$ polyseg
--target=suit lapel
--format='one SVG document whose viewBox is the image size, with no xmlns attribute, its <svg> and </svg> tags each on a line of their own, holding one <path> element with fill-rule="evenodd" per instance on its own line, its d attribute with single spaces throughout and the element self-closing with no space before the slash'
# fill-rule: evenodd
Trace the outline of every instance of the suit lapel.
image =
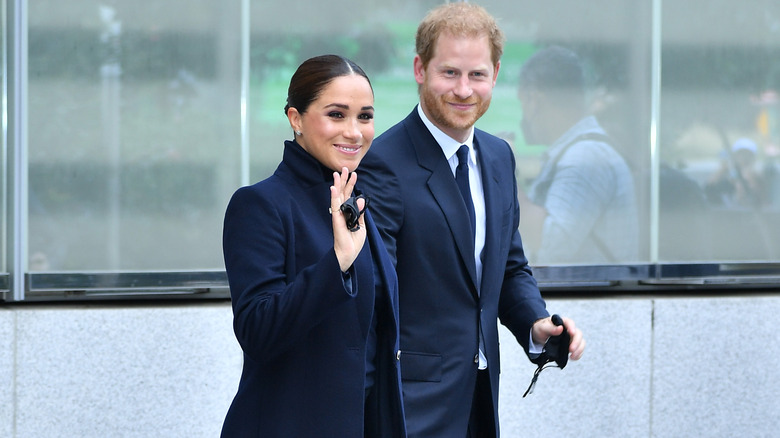
<svg viewBox="0 0 780 438">
<path fill-rule="evenodd" d="M 474 258 L 474 242 L 471 238 L 471 229 L 468 213 L 448 163 L 443 154 L 441 148 L 420 119 L 416 107 L 407 119 L 407 124 L 420 167 L 426 169 L 431 172 L 428 182 L 429 190 L 444 214 L 457 247 L 459 254 L 466 266 L 473 285 L 471 289 L 475 297 L 477 296 L 476 269 Z"/>
</svg>

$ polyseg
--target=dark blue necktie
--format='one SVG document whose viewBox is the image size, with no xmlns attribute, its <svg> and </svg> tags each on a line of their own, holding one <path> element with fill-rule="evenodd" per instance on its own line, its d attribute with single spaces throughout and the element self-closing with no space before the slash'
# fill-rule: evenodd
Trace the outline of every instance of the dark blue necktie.
<svg viewBox="0 0 780 438">
<path fill-rule="evenodd" d="M 476 226 L 474 205 L 472 200 L 469 181 L 469 176 L 468 159 L 469 147 L 466 145 L 462 145 L 457 152 L 457 156 L 459 161 L 456 170 L 456 181 L 469 213 L 472 235 L 472 239 L 474 238 Z"/>
</svg>

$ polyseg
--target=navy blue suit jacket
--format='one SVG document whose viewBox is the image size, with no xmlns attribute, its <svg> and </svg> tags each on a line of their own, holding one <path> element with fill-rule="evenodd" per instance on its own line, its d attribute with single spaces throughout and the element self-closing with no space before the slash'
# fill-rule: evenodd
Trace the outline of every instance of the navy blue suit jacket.
<svg viewBox="0 0 780 438">
<path fill-rule="evenodd" d="M 405 437 L 397 353 L 398 347 L 397 282 L 393 267 L 370 215 L 366 213 L 367 241 L 349 272 L 351 287 L 347 287 L 333 249 L 333 233 L 329 210 L 332 172 L 322 166 L 296 143 L 286 142 L 283 160 L 272 176 L 252 186 L 237 189 L 228 205 L 224 221 L 223 248 L 232 301 L 235 334 L 244 354 L 243 370 L 237 393 L 224 422 L 222 434 L 226 437 L 301 437 L 330 436 L 363 438 L 364 434 L 364 385 L 366 373 L 366 346 L 373 312 L 377 308 L 377 339 L 373 415 L 378 422 L 375 437 Z M 375 286 L 378 282 L 383 285 L 382 302 L 375 306 Z M 375 272 L 382 277 L 380 282 L 374 281 Z"/>
<path fill-rule="evenodd" d="M 365 193 L 372 198 L 371 206 L 377 226 L 396 266 L 399 283 L 402 381 L 408 433 L 410 437 L 463 437 L 466 433 L 476 378 L 480 326 L 483 332 L 497 428 L 497 398 L 500 366 L 497 319 L 507 326 L 527 352 L 531 326 L 537 319 L 549 316 L 525 256 L 518 230 L 519 210 L 514 173 L 515 162 L 511 148 L 504 140 L 475 129 L 474 140 L 483 179 L 486 213 L 486 240 L 482 256 L 483 268 L 481 285 L 476 284 L 476 269 L 468 213 L 451 170 L 440 147 L 423 123 L 415 108 L 410 115 L 377 138 L 360 166 L 358 174 Z"/>
</svg>

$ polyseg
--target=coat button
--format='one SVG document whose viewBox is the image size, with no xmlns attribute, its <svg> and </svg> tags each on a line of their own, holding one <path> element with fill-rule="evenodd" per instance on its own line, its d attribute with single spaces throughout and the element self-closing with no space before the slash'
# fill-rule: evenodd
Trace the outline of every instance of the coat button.
<svg viewBox="0 0 780 438">
<path fill-rule="evenodd" d="M 396 356 L 396 360 L 399 361 L 400 361 L 401 352 L 400 348 L 398 351 L 397 349 Z"/>
<path fill-rule="evenodd" d="M 474 363 L 477 364 L 479 363 L 479 354 L 476 354 L 474 359 Z"/>
</svg>

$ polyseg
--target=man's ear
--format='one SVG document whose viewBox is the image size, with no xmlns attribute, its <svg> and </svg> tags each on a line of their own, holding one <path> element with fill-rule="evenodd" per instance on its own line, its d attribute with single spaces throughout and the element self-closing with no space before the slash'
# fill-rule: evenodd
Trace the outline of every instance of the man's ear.
<svg viewBox="0 0 780 438">
<path fill-rule="evenodd" d="M 501 61 L 499 60 L 495 66 L 493 76 L 493 88 L 496 85 L 499 71 L 501 65 Z"/>
<path fill-rule="evenodd" d="M 418 85 L 422 85 L 424 81 L 426 72 L 421 59 L 419 55 L 415 55 L 413 66 L 414 66 L 414 76 L 416 81 Z"/>
</svg>

